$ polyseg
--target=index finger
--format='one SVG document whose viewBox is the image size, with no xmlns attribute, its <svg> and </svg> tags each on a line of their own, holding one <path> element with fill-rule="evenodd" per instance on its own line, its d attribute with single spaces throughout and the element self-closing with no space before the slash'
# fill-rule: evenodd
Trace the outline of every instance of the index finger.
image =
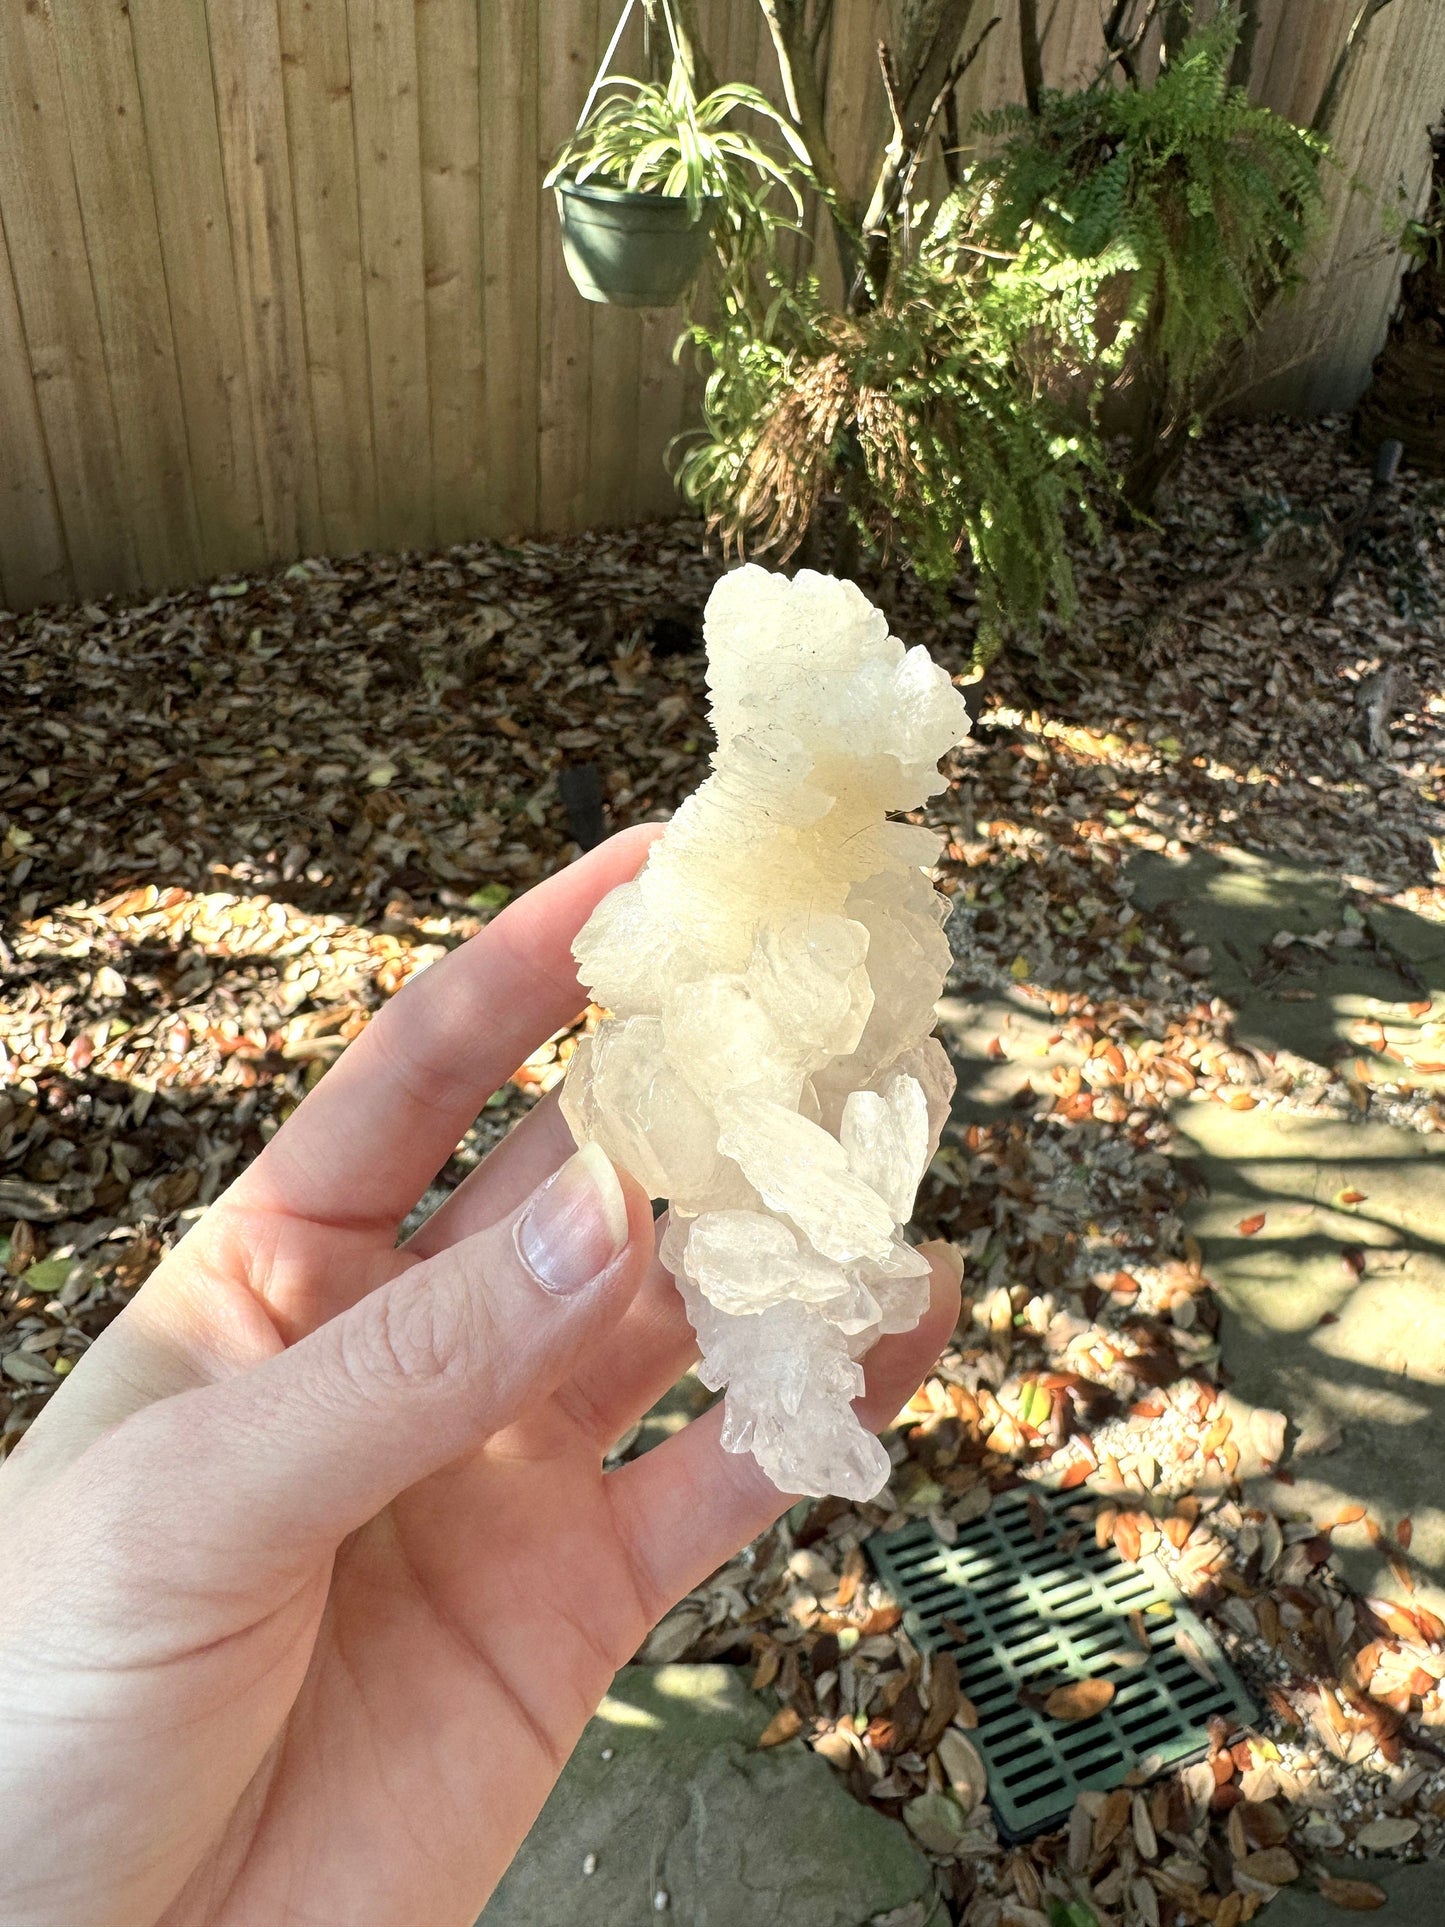
<svg viewBox="0 0 1445 1927">
<path fill-rule="evenodd" d="M 623 831 L 517 899 L 471 940 L 419 975 L 386 1005 L 313 1090 L 229 1193 L 233 1202 L 342 1227 L 392 1233 L 452 1152 L 486 1100 L 538 1045 L 573 1018 L 587 1001 L 571 955 L 571 942 L 601 897 L 637 872 L 661 826 L 645 825 Z"/>
</svg>

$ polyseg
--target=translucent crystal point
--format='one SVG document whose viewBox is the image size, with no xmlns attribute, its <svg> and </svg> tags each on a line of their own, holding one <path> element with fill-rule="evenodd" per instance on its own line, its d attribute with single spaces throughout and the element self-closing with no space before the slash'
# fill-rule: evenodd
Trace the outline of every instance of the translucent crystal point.
<svg viewBox="0 0 1445 1927">
<path fill-rule="evenodd" d="M 708 680 L 717 745 L 709 778 L 679 809 L 639 876 L 600 903 L 573 946 L 583 980 L 610 1013 L 573 1056 L 561 1103 L 577 1142 L 594 1141 L 672 1209 L 662 1245 L 699 1339 L 704 1381 L 727 1392 L 723 1445 L 751 1453 L 784 1491 L 870 1498 L 888 1477 L 888 1455 L 851 1409 L 864 1386 L 860 1361 L 880 1334 L 911 1330 L 928 1304 L 927 1265 L 902 1239 L 918 1184 L 937 1147 L 955 1081 L 945 1053 L 929 1033 L 949 958 L 940 900 L 926 871 L 938 854 L 934 833 L 888 817 L 915 808 L 939 788 L 938 761 L 969 728 L 962 696 L 921 646 L 906 651 L 856 585 L 805 571 L 790 580 L 749 565 L 720 580 L 707 605 Z"/>
</svg>

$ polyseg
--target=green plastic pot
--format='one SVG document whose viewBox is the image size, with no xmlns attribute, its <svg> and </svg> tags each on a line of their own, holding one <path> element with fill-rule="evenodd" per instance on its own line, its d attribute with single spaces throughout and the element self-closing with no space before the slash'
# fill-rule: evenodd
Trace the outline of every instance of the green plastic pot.
<svg viewBox="0 0 1445 1927">
<path fill-rule="evenodd" d="M 565 261 L 576 288 L 587 300 L 629 307 L 671 307 L 679 301 L 701 267 L 711 225 L 722 204 L 719 198 L 707 198 L 694 217 L 685 197 L 631 191 L 591 181 L 582 184 L 563 179 L 556 188 Z"/>
</svg>

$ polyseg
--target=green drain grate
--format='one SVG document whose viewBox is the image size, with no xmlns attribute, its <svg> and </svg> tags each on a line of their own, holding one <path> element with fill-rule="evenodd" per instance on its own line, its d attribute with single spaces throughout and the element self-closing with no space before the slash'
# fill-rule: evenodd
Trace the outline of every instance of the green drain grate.
<svg viewBox="0 0 1445 1927">
<path fill-rule="evenodd" d="M 957 1544 L 946 1546 L 925 1520 L 867 1542 L 877 1572 L 904 1610 L 904 1624 L 920 1650 L 954 1654 L 963 1690 L 978 1710 L 978 1727 L 972 1736 L 986 1765 L 989 1793 L 1002 1833 L 1019 1840 L 1063 1823 L 1081 1789 L 1112 1790 L 1136 1769 L 1151 1775 L 1206 1751 L 1208 1719 L 1219 1714 L 1235 1725 L 1253 1720 L 1256 1709 L 1210 1633 L 1175 1593 L 1159 1561 L 1126 1562 L 1112 1546 L 1096 1547 L 1092 1497 L 1019 1488 L 998 1496 L 985 1517 L 960 1528 Z M 1102 1714 L 1078 1723 L 1060 1723 L 1020 1702 L 1020 1687 L 1041 1691 L 1087 1675 L 1110 1679 L 1116 1694 Z M 1141 1653 L 1130 1622 L 1140 1612 L 1149 1635 L 1150 1658 L 1131 1665 L 1127 1656 Z M 1212 1684 L 1180 1649 L 1179 1634 L 1215 1679 Z M 1041 1502 L 1031 1518 L 1028 1490 Z M 968 1637 L 962 1640 L 942 1624 L 945 1619 Z"/>
</svg>

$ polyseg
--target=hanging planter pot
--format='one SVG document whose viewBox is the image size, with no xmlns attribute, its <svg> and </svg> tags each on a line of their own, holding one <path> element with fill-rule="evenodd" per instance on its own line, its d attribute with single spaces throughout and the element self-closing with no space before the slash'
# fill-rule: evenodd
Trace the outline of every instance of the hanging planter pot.
<svg viewBox="0 0 1445 1927">
<path fill-rule="evenodd" d="M 556 185 L 565 262 L 574 285 L 587 300 L 634 308 L 668 308 L 679 302 L 701 268 L 712 223 L 723 205 L 720 198 L 707 196 L 695 210 L 686 196 L 629 190 L 593 180 L 580 183 L 564 177 Z"/>
<path fill-rule="evenodd" d="M 766 198 L 778 188 L 801 218 L 807 157 L 798 137 L 756 89 L 738 82 L 715 88 L 701 100 L 695 94 L 673 19 L 671 0 L 659 0 L 674 58 L 667 83 L 607 76 L 635 0 L 627 0 L 573 132 L 564 143 L 543 184 L 556 190 L 566 265 L 577 290 L 588 300 L 635 308 L 668 308 L 682 301 L 701 269 L 715 223 L 725 212 L 740 233 L 767 233 L 774 218 Z M 743 111 L 767 122 L 782 138 L 793 158 L 776 155 L 731 123 Z"/>
</svg>

